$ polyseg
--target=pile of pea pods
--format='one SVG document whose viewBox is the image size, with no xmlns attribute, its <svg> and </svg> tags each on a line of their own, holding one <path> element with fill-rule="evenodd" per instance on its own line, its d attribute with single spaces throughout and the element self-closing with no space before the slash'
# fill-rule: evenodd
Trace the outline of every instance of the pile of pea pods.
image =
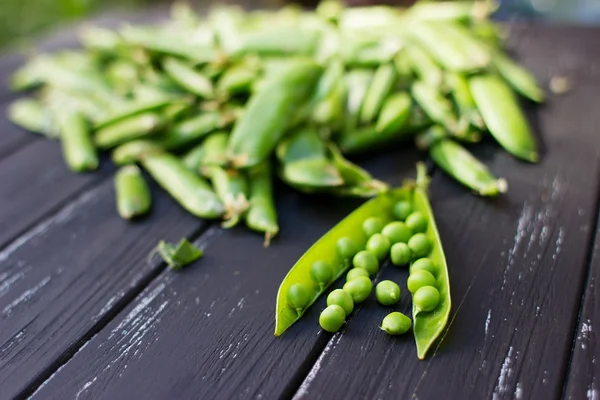
<svg viewBox="0 0 600 400">
<path fill-rule="evenodd" d="M 276 11 L 246 11 L 234 6 L 218 6 L 201 16 L 183 4 L 175 5 L 170 19 L 161 25 L 137 26 L 127 24 L 116 30 L 88 26 L 80 32 L 81 50 L 36 55 L 12 76 L 11 85 L 14 90 L 38 89 L 31 97 L 15 101 L 9 109 L 9 119 L 28 130 L 61 140 L 65 163 L 76 173 L 98 169 L 100 153 L 108 152 L 119 169 L 115 178 L 117 210 L 123 218 L 130 219 L 148 213 L 151 208 L 150 192 L 140 167 L 190 213 L 200 218 L 223 219 L 225 228 L 244 222 L 251 229 L 265 234 L 267 243 L 279 231 L 272 182 L 274 175 L 299 191 L 347 196 L 372 197 L 390 188 L 345 157 L 362 152 L 373 152 L 398 144 L 414 144 L 428 154 L 447 174 L 482 196 L 494 196 L 506 191 L 506 181 L 497 178 L 463 146 L 490 134 L 502 147 L 515 156 L 534 163 L 538 158 L 537 146 L 515 93 L 540 102 L 544 95 L 532 76 L 508 57 L 502 46 L 504 37 L 501 29 L 489 19 L 496 6 L 488 1 L 423 2 L 406 9 L 383 6 L 347 8 L 335 0 L 325 0 L 312 12 L 291 5 Z"/>
</svg>

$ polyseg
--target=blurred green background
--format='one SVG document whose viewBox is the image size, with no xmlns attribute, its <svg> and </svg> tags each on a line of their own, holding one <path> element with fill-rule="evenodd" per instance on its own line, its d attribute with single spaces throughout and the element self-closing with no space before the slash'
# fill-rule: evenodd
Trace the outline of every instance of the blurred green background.
<svg viewBox="0 0 600 400">
<path fill-rule="evenodd" d="M 36 36 L 42 35 L 49 30 L 58 26 L 84 18 L 88 16 L 114 9 L 124 10 L 139 9 L 153 3 L 170 3 L 172 0 L 0 0 L 0 50 L 5 49 L 10 45 L 18 44 L 28 40 L 35 40 Z M 501 8 L 498 16 L 502 19 L 520 18 L 535 19 L 585 24 L 600 24 L 600 0 L 501 0 Z M 353 4 L 374 4 L 373 0 L 349 0 Z M 386 3 L 399 4 L 406 4 L 412 0 L 393 0 Z M 189 1 L 198 5 L 206 4 L 206 0 L 193 0 Z M 308 4 L 315 1 L 307 0 Z"/>
</svg>

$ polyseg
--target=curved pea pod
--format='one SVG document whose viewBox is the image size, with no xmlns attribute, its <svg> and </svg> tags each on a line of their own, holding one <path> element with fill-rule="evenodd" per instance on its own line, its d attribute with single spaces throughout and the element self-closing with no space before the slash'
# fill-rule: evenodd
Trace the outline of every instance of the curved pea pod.
<svg viewBox="0 0 600 400">
<path fill-rule="evenodd" d="M 121 166 L 138 162 L 144 154 L 154 152 L 160 152 L 164 149 L 155 142 L 150 140 L 138 139 L 120 145 L 113 150 L 111 154 L 111 159 L 116 165 Z"/>
<path fill-rule="evenodd" d="M 396 55 L 401 50 L 403 43 L 396 37 L 389 37 L 387 38 L 380 38 L 364 44 L 358 44 L 353 50 L 342 52 L 344 61 L 347 65 L 358 67 L 374 67 L 391 62 Z"/>
<path fill-rule="evenodd" d="M 397 78 L 397 74 L 394 64 L 388 63 L 378 67 L 373 76 L 371 83 L 368 88 L 360 111 L 360 121 L 363 125 L 369 123 L 375 119 L 379 112 L 383 103 L 393 89 Z"/>
<path fill-rule="evenodd" d="M 433 144 L 428 153 L 436 164 L 449 175 L 481 196 L 487 196 L 494 197 L 507 191 L 507 182 L 503 179 L 498 179 L 490 172 L 488 168 L 463 147 L 451 139 L 443 139 Z"/>
<path fill-rule="evenodd" d="M 223 73 L 220 77 L 217 84 L 217 91 L 222 95 L 229 95 L 241 93 L 246 93 L 250 92 L 253 83 L 257 78 L 259 74 L 259 70 L 258 66 L 251 62 L 245 62 L 230 67 L 226 70 Z"/>
<path fill-rule="evenodd" d="M 538 85 L 534 76 L 523 67 L 513 61 L 499 50 L 492 51 L 492 62 L 494 67 L 510 86 L 522 95 L 531 100 L 539 103 L 544 101 L 545 93 Z"/>
<path fill-rule="evenodd" d="M 443 67 L 448 70 L 468 73 L 479 70 L 487 65 L 485 62 L 489 62 L 488 58 L 483 60 L 471 58 L 471 56 L 454 37 L 448 36 L 446 30 L 441 27 L 439 22 L 421 21 L 413 21 L 408 30 L 410 37 L 420 45 Z"/>
<path fill-rule="evenodd" d="M 70 111 L 65 113 L 55 112 L 55 117 L 60 134 L 63 156 L 70 169 L 76 172 L 92 171 L 98 168 L 99 162 L 98 156 L 91 135 L 90 129 L 88 124 L 80 113 Z"/>
<path fill-rule="evenodd" d="M 211 219 L 220 217 L 224 212 L 224 207 L 215 193 L 207 182 L 198 175 L 191 171 L 175 156 L 166 152 L 158 153 L 153 152 L 144 155 L 141 159 L 141 164 L 161 187 L 165 190 L 185 209 L 197 217 Z"/>
<path fill-rule="evenodd" d="M 322 294 L 326 292 L 328 287 L 339 278 L 344 275 L 351 266 L 351 258 L 340 254 L 337 250 L 337 242 L 345 237 L 352 241 L 357 251 L 364 248 L 368 239 L 362 228 L 362 224 L 367 218 L 378 217 L 384 225 L 392 220 L 392 207 L 397 201 L 409 198 L 410 192 L 403 187 L 380 195 L 368 201 L 346 217 L 328 232 L 314 243 L 301 257 L 290 270 L 280 285 L 277 296 L 275 330 L 275 336 L 280 336 L 292 325 L 301 318 L 306 311 Z M 310 298 L 304 309 L 298 310 L 288 303 L 288 292 L 292 286 L 299 284 L 310 294 Z M 332 279 L 328 282 L 314 282 L 311 278 L 310 270 L 313 264 L 319 261 L 324 262 L 332 268 Z"/>
<path fill-rule="evenodd" d="M 168 150 L 177 150 L 200 140 L 210 133 L 231 123 L 232 119 L 230 115 L 225 115 L 217 111 L 208 111 L 186 119 L 175 124 L 166 129 L 163 134 L 155 139 L 159 145 Z"/>
<path fill-rule="evenodd" d="M 289 65 L 285 70 L 268 80 L 261 90 L 251 96 L 245 112 L 234 126 L 228 146 L 228 157 L 235 168 L 245 168 L 253 166 L 266 159 L 272 152 L 285 133 L 290 123 L 297 115 L 298 110 L 309 100 L 321 72 L 321 67 L 309 60 L 302 60 Z"/>
<path fill-rule="evenodd" d="M 373 72 L 365 69 L 356 69 L 348 72 L 344 78 L 346 89 L 347 100 L 346 107 L 346 129 L 353 129 L 358 125 L 360 108 L 362 108 L 366 94 L 373 77 Z"/>
<path fill-rule="evenodd" d="M 458 123 L 469 124 L 478 129 L 485 129 L 485 125 L 473 98 L 471 94 L 467 78 L 464 75 L 450 72 L 446 73 L 446 83 L 451 89 L 452 96 L 461 117 L 461 122 Z"/>
<path fill-rule="evenodd" d="M 199 172 L 204 160 L 205 156 L 205 152 L 204 143 L 200 143 L 191 149 L 183 155 L 181 159 L 184 165 L 190 170 L 195 172 Z"/>
<path fill-rule="evenodd" d="M 220 166 L 224 166 L 226 163 L 226 150 L 229 138 L 227 132 L 222 131 L 218 131 L 209 135 L 202 144 L 204 148 L 204 155 L 202 159 L 200 172 L 202 172 L 202 167 L 215 165 Z"/>
<path fill-rule="evenodd" d="M 441 241 L 426 191 L 428 179 L 426 175 L 424 164 L 420 163 L 417 167 L 417 184 L 413 191 L 412 196 L 413 209 L 422 213 L 426 218 L 428 222 L 426 230 L 424 234 L 431 244 L 431 249 L 427 257 L 432 261 L 436 268 L 436 288 L 439 293 L 439 301 L 433 310 L 427 312 L 419 309 L 413 302 L 412 314 L 413 320 L 413 332 L 416 344 L 418 359 L 424 359 L 428 351 L 444 330 L 448 322 L 451 306 L 450 285 L 447 265 Z"/>
<path fill-rule="evenodd" d="M 467 55 L 469 59 L 473 62 L 475 66 L 472 70 L 475 70 L 487 67 L 491 61 L 491 55 L 487 45 L 478 38 L 464 26 L 453 22 L 448 21 L 446 22 L 440 22 L 436 24 L 438 29 L 440 29 L 450 43 L 455 46 Z"/>
<path fill-rule="evenodd" d="M 319 30 L 302 28 L 297 27 L 279 27 L 268 29 L 264 29 L 260 31 L 244 35 L 240 47 L 236 49 L 236 54 L 257 54 L 262 56 L 279 55 L 310 55 L 314 53 L 317 44 L 320 36 Z"/>
<path fill-rule="evenodd" d="M 248 172 L 250 197 L 249 198 L 250 206 L 245 216 L 246 225 L 251 229 L 265 234 L 265 248 L 269 245 L 270 241 L 279 231 L 273 193 L 272 173 L 269 161 L 252 168 Z"/>
<path fill-rule="evenodd" d="M 121 122 L 121 121 L 126 120 L 139 115 L 161 110 L 172 103 L 173 99 L 169 97 L 162 97 L 141 101 L 134 101 L 123 105 L 116 108 L 110 112 L 104 117 L 95 122 L 94 129 L 99 130 Z"/>
<path fill-rule="evenodd" d="M 383 192 L 389 190 L 389 186 L 383 182 L 373 178 L 369 172 L 343 157 L 338 147 L 330 142 L 328 149 L 332 157 L 333 161 L 339 172 L 344 182 L 343 186 L 335 189 L 335 193 L 339 195 L 362 197 L 371 197 Z"/>
<path fill-rule="evenodd" d="M 204 99 L 209 99 L 214 97 L 214 89 L 211 81 L 188 64 L 180 60 L 173 58 L 166 58 L 162 63 L 163 68 L 167 75 L 182 88 Z"/>
<path fill-rule="evenodd" d="M 96 130 L 94 136 L 94 142 L 100 149 L 107 149 L 129 141 L 138 139 L 156 134 L 161 129 L 165 126 L 165 119 L 155 113 L 148 113 L 144 114 L 140 114 Z"/>
<path fill-rule="evenodd" d="M 422 81 L 432 86 L 432 87 L 441 88 L 443 83 L 443 74 L 442 70 L 429 54 L 418 45 L 410 45 L 403 48 L 403 53 L 414 74 Z"/>
<path fill-rule="evenodd" d="M 383 104 L 377 120 L 376 127 L 377 132 L 384 134 L 390 132 L 395 132 L 401 129 L 408 119 L 412 108 L 412 101 L 410 95 L 405 92 L 399 92 L 393 94 L 386 98 Z"/>
<path fill-rule="evenodd" d="M 526 118 L 521 109 L 511 89 L 497 76 L 486 74 L 474 76 L 469 79 L 469 86 L 476 104 L 490 133 L 503 148 L 516 157 L 531 162 L 538 162 L 539 156 L 536 143 Z"/>
<path fill-rule="evenodd" d="M 115 189 L 117 208 L 120 216 L 125 219 L 129 219 L 146 214 L 149 210 L 151 206 L 151 196 L 149 188 L 139 168 L 134 165 L 129 165 L 119 169 L 115 175 Z"/>
<path fill-rule="evenodd" d="M 39 101 L 31 99 L 22 99 L 12 102 L 8 109 L 8 117 L 11 122 L 29 131 L 36 133 L 41 134 L 50 138 L 55 138 L 59 136 L 51 110 L 46 107 Z"/>
<path fill-rule="evenodd" d="M 446 98 L 435 88 L 428 85 L 423 82 L 418 81 L 412 84 L 411 92 L 414 99 L 433 121 L 445 127 L 450 132 L 458 136 L 465 134 L 459 131 L 459 123 L 453 109 L 452 103 Z"/>
<path fill-rule="evenodd" d="M 474 20 L 479 20 L 487 18 L 490 15 L 498 8 L 498 4 L 493 1 L 448 1 L 446 2 L 418 2 L 409 9 L 409 16 L 416 18 L 431 21 L 447 21 L 468 22 Z"/>
<path fill-rule="evenodd" d="M 221 201 L 225 210 L 223 227 L 228 228 L 237 225 L 244 214 L 248 209 L 250 205 L 248 198 L 248 184 L 246 176 L 240 171 L 231 169 L 227 169 L 213 165 L 205 167 L 205 175 L 209 177 L 217 195 Z"/>
</svg>

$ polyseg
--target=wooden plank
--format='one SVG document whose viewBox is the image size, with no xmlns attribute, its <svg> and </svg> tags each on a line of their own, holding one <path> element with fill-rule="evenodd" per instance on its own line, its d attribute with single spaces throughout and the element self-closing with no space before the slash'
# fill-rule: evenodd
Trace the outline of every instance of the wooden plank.
<svg viewBox="0 0 600 400">
<path fill-rule="evenodd" d="M 566 62 L 575 61 L 589 79 L 576 85 L 571 93 L 563 97 L 550 96 L 548 104 L 540 109 L 537 122 L 546 148 L 540 165 L 527 165 L 518 162 L 489 142 L 477 147 L 477 155 L 488 163 L 494 171 L 508 179 L 510 188 L 506 197 L 491 201 L 482 200 L 468 194 L 440 173 L 436 174 L 431 187 L 431 198 L 449 264 L 453 307 L 450 326 L 443 339 L 425 361 L 418 361 L 412 337 L 392 338 L 379 331 L 378 326 L 389 310 L 377 305 L 372 298 L 352 319 L 343 333 L 334 335 L 293 398 L 362 398 L 439 399 L 444 398 L 477 399 L 551 399 L 560 397 L 587 264 L 587 255 L 597 211 L 598 173 L 599 168 L 597 127 L 600 123 L 600 114 L 589 114 L 589 104 L 595 104 L 600 82 L 585 71 L 600 60 L 598 52 L 582 54 L 573 51 L 587 47 L 580 40 L 599 34 L 599 30 L 581 31 L 556 30 L 533 26 L 519 42 L 517 52 L 532 69 L 546 80 Z M 406 272 L 390 270 L 385 273 L 405 283 Z M 409 303 L 406 293 L 399 310 L 408 311 Z M 566 61 L 556 49 L 565 49 Z"/>
<path fill-rule="evenodd" d="M 39 140 L 24 148 L 0 162 L 0 224 L 0 248 L 4 246 L 37 223 L 40 219 L 54 212 L 68 202 L 72 200 L 75 195 L 97 184 L 112 173 L 113 168 L 105 164 L 101 171 L 87 174 L 76 174 L 68 170 L 63 161 L 60 146 L 56 141 Z"/>
<path fill-rule="evenodd" d="M 115 211 L 112 180 L 105 183 L 74 200 L 70 204 L 0 252 L 0 371 L 0 399 L 12 398 L 51 374 L 58 365 L 94 333 L 94 329 L 101 326 L 136 295 L 160 269 L 158 261 L 149 263 L 146 258 L 161 239 L 174 241 L 206 227 L 205 223 L 190 216 L 163 193 L 156 196 L 151 217 L 133 224 L 120 219 Z"/>
<path fill-rule="evenodd" d="M 598 380 L 600 376 L 600 367 L 598 357 L 600 353 L 600 342 L 596 331 L 600 321 L 600 252 L 600 228 L 596 232 L 595 241 L 591 258 L 589 274 L 586 281 L 582 307 L 576 331 L 566 384 L 565 398 L 569 400 L 586 399 L 598 399 L 600 395 L 600 389 Z"/>
<path fill-rule="evenodd" d="M 282 231 L 268 249 L 262 248 L 262 238 L 241 227 L 230 230 L 211 228 L 198 242 L 205 250 L 205 257 L 197 266 L 176 274 L 164 272 L 145 291 L 102 331 L 98 334 L 34 394 L 32 398 L 221 398 L 274 398 L 289 397 L 326 343 L 328 337 L 319 332 L 318 315 L 325 303 L 324 297 L 302 319 L 280 338 L 273 337 L 275 302 L 278 286 L 290 267 L 305 250 L 311 244 L 357 205 L 358 201 L 342 201 L 326 197 L 302 195 L 279 186 L 278 209 Z M 399 184 L 404 177 L 414 176 L 414 163 L 421 155 L 410 148 L 372 158 L 365 163 L 381 178 Z"/>
</svg>

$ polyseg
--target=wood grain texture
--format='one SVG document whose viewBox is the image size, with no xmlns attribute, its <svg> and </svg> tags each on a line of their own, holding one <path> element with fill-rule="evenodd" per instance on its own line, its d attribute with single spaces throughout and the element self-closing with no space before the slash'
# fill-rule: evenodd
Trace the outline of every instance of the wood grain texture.
<svg viewBox="0 0 600 400">
<path fill-rule="evenodd" d="M 20 393 L 38 380 L 46 378 L 60 363 L 62 359 L 81 346 L 82 342 L 104 318 L 110 318 L 114 308 L 123 306 L 122 302 L 127 302 L 147 284 L 148 277 L 156 273 L 159 266 L 158 261 L 148 263 L 147 256 L 161 239 L 175 241 L 202 228 L 205 223 L 190 216 L 164 194 L 155 196 L 152 217 L 132 224 L 119 218 L 115 210 L 112 180 L 106 182 L 77 198 L 56 214 L 38 225 L 0 252 L 0 367 L 0 398 L 9 399 Z"/>
<path fill-rule="evenodd" d="M 425 361 L 418 361 L 412 337 L 390 338 L 377 328 L 388 310 L 369 302 L 354 316 L 343 333 L 334 336 L 296 394 L 295 398 L 326 399 L 332 398 L 471 399 L 555 399 L 560 397 L 580 301 L 582 283 L 586 274 L 588 251 L 597 210 L 599 143 L 596 128 L 600 122 L 599 113 L 590 114 L 588 105 L 595 104 L 600 82 L 590 77 L 585 84 L 578 84 L 568 95 L 561 97 L 552 96 L 537 114 L 537 122 L 546 150 L 540 165 L 527 165 L 518 162 L 489 142 L 476 147 L 475 153 L 498 174 L 509 180 L 509 193 L 493 202 L 472 197 L 442 174 L 436 174 L 431 185 L 431 199 L 449 265 L 453 309 L 450 326 L 442 340 Z M 559 36 L 551 28 L 534 27 L 521 32 L 516 52 L 537 75 L 548 79 L 554 64 L 561 61 L 559 49 L 582 49 L 577 31 L 562 31 Z M 589 61 L 578 65 L 583 68 L 600 61 L 600 54 L 596 53 L 571 53 L 570 58 Z M 398 308 L 402 311 L 409 311 L 406 299 Z M 392 270 L 401 282 L 407 277 Z"/>
<path fill-rule="evenodd" d="M 569 400 L 586 399 L 594 400 L 600 398 L 600 341 L 596 331 L 600 321 L 600 230 L 597 230 L 590 264 L 590 268 L 583 297 L 583 303 L 576 331 L 566 384 L 564 397 Z"/>
<path fill-rule="evenodd" d="M 205 399 L 256 398 L 270 399 L 290 396 L 326 344 L 328 337 L 319 331 L 318 316 L 325 303 L 325 298 L 319 299 L 300 321 L 279 338 L 273 336 L 276 293 L 279 285 L 289 269 L 306 249 L 337 222 L 356 207 L 359 201 L 339 200 L 326 197 L 302 195 L 279 186 L 278 212 L 280 217 L 281 232 L 268 249 L 262 248 L 262 238 L 242 227 L 230 230 L 213 227 L 197 242 L 205 249 L 205 257 L 194 267 L 177 274 L 165 271 L 143 293 L 39 389 L 32 399 L 55 398 L 199 398 Z M 414 176 L 414 164 L 420 155 L 410 149 L 386 154 L 365 163 L 378 177 L 399 184 L 402 178 Z"/>
</svg>

